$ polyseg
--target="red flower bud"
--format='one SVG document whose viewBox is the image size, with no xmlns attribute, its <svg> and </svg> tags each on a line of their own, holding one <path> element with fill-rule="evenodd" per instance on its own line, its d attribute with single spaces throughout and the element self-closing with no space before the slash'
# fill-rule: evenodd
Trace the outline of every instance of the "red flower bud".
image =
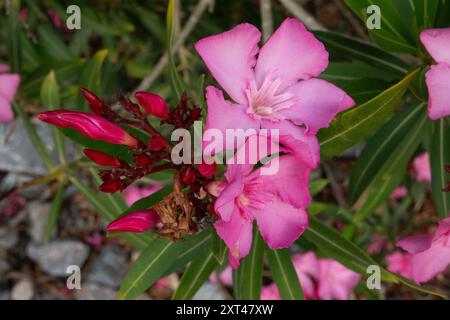
<svg viewBox="0 0 450 320">
<path fill-rule="evenodd" d="M 70 128 L 75 130 L 84 135 L 96 140 L 99 140 L 115 144 L 121 144 L 133 148 L 137 148 L 138 144 L 138 141 L 121 128 L 99 116 L 82 112 L 59 110 L 51 111 L 44 112 L 38 115 L 39 120 L 49 123 L 61 128 Z"/>
<path fill-rule="evenodd" d="M 100 191 L 107 193 L 114 193 L 122 190 L 123 186 L 123 184 L 121 181 L 115 180 L 110 180 L 105 182 L 99 187 Z"/>
<path fill-rule="evenodd" d="M 103 101 L 93 93 L 87 89 L 83 88 L 80 88 L 81 93 L 88 102 L 91 109 L 95 114 L 100 115 L 102 114 L 103 105 Z"/>
<path fill-rule="evenodd" d="M 108 155 L 109 154 L 103 153 L 103 152 L 90 149 L 85 149 L 83 152 L 88 158 L 97 164 L 104 166 L 117 167 L 121 165 L 120 161 L 118 159 Z"/>
<path fill-rule="evenodd" d="M 191 185 L 196 181 L 196 177 L 195 172 L 192 167 L 188 167 L 188 169 L 184 172 L 183 172 L 181 176 L 183 183 L 187 185 Z"/>
<path fill-rule="evenodd" d="M 162 150 L 166 145 L 167 143 L 165 139 L 161 136 L 159 135 L 155 135 L 150 138 L 148 145 L 149 150 L 153 152 L 157 152 Z"/>
<path fill-rule="evenodd" d="M 141 154 L 142 155 L 138 155 L 134 156 L 134 161 L 139 167 L 143 168 L 147 167 L 151 165 L 152 161 L 147 155 Z"/>
<path fill-rule="evenodd" d="M 206 178 L 210 177 L 214 175 L 215 175 L 217 169 L 217 165 L 214 161 L 212 164 L 202 163 L 198 166 L 198 170 L 201 175 Z"/>
<path fill-rule="evenodd" d="M 107 232 L 144 232 L 156 226 L 159 221 L 159 217 L 156 211 L 152 209 L 146 210 L 134 212 L 126 215 L 117 219 L 110 223 L 107 227 Z"/>
<path fill-rule="evenodd" d="M 162 97 L 156 94 L 144 92 L 136 92 L 135 96 L 139 103 L 146 112 L 151 115 L 158 117 L 165 120 L 168 116 L 169 110 L 165 101 Z"/>
</svg>

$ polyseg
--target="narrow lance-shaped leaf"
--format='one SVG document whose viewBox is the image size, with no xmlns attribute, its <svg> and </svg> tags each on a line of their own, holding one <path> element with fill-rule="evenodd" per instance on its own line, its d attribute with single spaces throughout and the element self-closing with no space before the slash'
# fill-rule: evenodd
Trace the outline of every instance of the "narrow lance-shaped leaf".
<svg viewBox="0 0 450 320">
<path fill-rule="evenodd" d="M 216 232 L 213 232 L 212 237 L 212 252 L 214 256 L 217 260 L 220 266 L 221 265 L 223 264 L 226 258 L 227 250 L 227 248 L 223 240 L 218 236 Z"/>
<path fill-rule="evenodd" d="M 44 235 L 44 243 L 48 243 L 49 240 L 53 234 L 54 233 L 57 222 L 61 208 L 63 197 L 64 192 L 65 188 L 64 185 L 60 185 L 57 191 L 53 200 L 53 203 L 51 207 L 47 223 Z"/>
<path fill-rule="evenodd" d="M 321 147 L 321 152 L 324 158 L 330 158 L 341 153 L 350 147 L 370 136 L 374 133 L 390 119 L 393 115 L 396 107 L 405 93 L 410 83 L 416 76 L 420 69 L 417 69 L 398 83 L 371 100 L 361 105 L 355 107 L 337 116 L 332 122 L 328 128 L 320 130 L 318 134 Z"/>
<path fill-rule="evenodd" d="M 56 78 L 55 73 L 52 69 L 49 73 L 46 78 L 45 78 L 41 88 L 41 102 L 44 107 L 50 110 L 60 108 L 60 100 L 59 87 Z M 60 163 L 63 164 L 65 163 L 65 156 L 64 139 L 63 135 L 60 130 L 55 127 L 53 129 L 53 134 L 55 145 L 58 155 Z"/>
<path fill-rule="evenodd" d="M 194 260 L 192 261 L 185 271 L 181 279 L 178 287 L 172 298 L 174 300 L 183 300 L 192 299 L 192 298 L 204 282 L 207 281 L 209 277 L 214 270 L 218 266 L 218 262 L 213 253 L 209 251 L 205 251 L 199 256 Z"/>
<path fill-rule="evenodd" d="M 446 166 L 450 165 L 450 126 L 446 119 L 442 119 L 432 123 L 432 131 L 430 130 L 431 141 L 429 145 L 429 154 L 432 177 L 431 185 L 432 189 L 432 194 L 438 213 L 441 218 L 444 218 L 448 216 L 450 212 L 450 192 L 444 192 L 443 190 L 450 181 L 450 174 L 445 169 Z"/>
<path fill-rule="evenodd" d="M 287 300 L 304 300 L 304 297 L 297 274 L 292 262 L 291 258 L 287 249 L 275 250 L 271 250 L 266 246 L 266 251 L 268 259 L 270 269 L 282 299 Z"/>
<path fill-rule="evenodd" d="M 423 113 L 425 107 L 423 102 L 413 106 L 406 106 L 404 111 L 396 115 L 372 137 L 368 141 L 364 149 L 360 155 L 356 164 L 352 171 L 349 184 L 349 194 L 350 202 L 354 204 L 385 163 L 387 158 L 392 154 L 397 152 L 397 148 L 405 136 L 410 133 L 411 129 L 416 125 Z"/>
<path fill-rule="evenodd" d="M 358 201 L 355 206 L 357 213 L 355 216 L 355 222 L 361 221 L 366 217 L 377 209 L 379 205 L 386 201 L 394 190 L 404 178 L 408 163 L 421 142 L 421 137 L 423 136 L 427 123 L 427 118 L 424 112 L 419 121 L 403 139 L 397 148 L 395 153 L 391 154 L 389 158 L 385 159 L 385 163 L 380 169 L 373 181 L 369 185 L 366 192 L 361 197 Z"/>
<path fill-rule="evenodd" d="M 246 299 L 255 300 L 260 299 L 261 293 L 263 270 L 264 243 L 261 237 L 257 228 L 255 226 L 253 239 L 252 248 L 249 254 L 241 263 L 242 273 L 240 273 L 241 277 L 241 298 Z"/>
</svg>

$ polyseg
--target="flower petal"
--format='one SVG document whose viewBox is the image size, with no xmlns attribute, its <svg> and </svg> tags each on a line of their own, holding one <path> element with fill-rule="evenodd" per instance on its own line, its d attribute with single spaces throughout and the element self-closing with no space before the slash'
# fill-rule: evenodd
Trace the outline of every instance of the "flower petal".
<svg viewBox="0 0 450 320">
<path fill-rule="evenodd" d="M 10 102 L 13 100 L 20 82 L 20 76 L 16 74 L 1 74 L 0 77 L 0 97 L 2 97 L 8 101 Z"/>
<path fill-rule="evenodd" d="M 0 96 L 0 123 L 7 123 L 12 121 L 14 117 L 14 116 L 10 102 L 4 98 Z"/>
<path fill-rule="evenodd" d="M 430 248 L 414 255 L 412 259 L 412 272 L 413 280 L 418 283 L 422 283 L 427 281 L 433 278 L 433 277 L 447 269 L 447 268 L 450 263 L 450 247 L 446 243 L 448 239 L 445 237 L 437 241 L 434 241 Z"/>
<path fill-rule="evenodd" d="M 195 44 L 195 48 L 204 61 L 213 76 L 222 87 L 234 101 L 243 104 L 247 101 L 244 91 L 247 87 L 249 81 L 254 79 L 254 75 L 253 68 L 256 62 L 256 56 L 258 52 L 258 44 L 262 35 L 257 28 L 250 24 L 241 24 L 228 31 L 202 39 Z"/>
<path fill-rule="evenodd" d="M 243 217 L 240 213 L 237 208 L 236 208 L 230 221 L 228 222 L 221 220 L 214 224 L 218 235 L 224 240 L 229 249 L 229 263 L 232 268 L 236 269 L 239 265 L 239 260 L 248 255 L 251 247 L 253 231 L 252 230 L 252 222 Z"/>
<path fill-rule="evenodd" d="M 437 120 L 445 116 L 450 115 L 450 68 L 449 64 L 445 63 L 440 63 L 440 64 L 432 66 L 430 70 L 426 73 L 426 82 L 428 89 L 429 93 L 428 112 L 429 117 L 433 120 Z"/>
<path fill-rule="evenodd" d="M 306 128 L 300 128 L 287 120 L 283 120 L 278 122 L 273 122 L 269 120 L 262 120 L 261 123 L 262 128 L 271 129 L 279 129 L 279 140 L 285 147 L 286 151 L 291 153 L 304 162 L 313 169 L 318 167 L 320 160 L 320 147 L 317 139 L 315 135 L 306 135 Z"/>
<path fill-rule="evenodd" d="M 261 49 L 255 69 L 257 82 L 260 86 L 262 82 L 268 75 L 274 78 L 280 78 L 288 83 L 293 83 L 300 79 L 308 79 L 319 75 L 328 65 L 328 53 L 322 43 L 315 38 L 313 34 L 306 30 L 303 24 L 295 19 L 287 18 L 268 40 Z"/>
<path fill-rule="evenodd" d="M 429 29 L 422 31 L 420 35 L 420 39 L 423 44 L 429 53 L 438 63 L 445 62 L 450 64 L 450 28 L 443 28 L 441 29 Z"/>
<path fill-rule="evenodd" d="M 418 235 L 416 236 L 412 236 L 404 238 L 398 241 L 397 241 L 396 245 L 401 248 L 410 253 L 413 254 L 423 251 L 427 249 L 431 246 L 431 242 L 433 237 L 430 235 Z"/>
<path fill-rule="evenodd" d="M 259 128 L 259 122 L 251 117 L 245 112 L 245 108 L 242 106 L 230 103 L 225 100 L 221 91 L 209 85 L 206 90 L 206 97 L 208 108 L 205 130 L 205 134 L 209 130 L 214 129 L 219 130 L 224 141 L 222 146 L 219 151 L 229 150 L 240 147 L 239 141 L 245 142 L 245 139 L 238 139 L 238 144 L 236 147 L 234 139 L 226 139 L 226 129 L 235 130 L 241 129 L 243 134 L 249 129 L 254 129 L 256 133 Z M 203 146 L 204 147 L 214 143 L 214 141 L 210 142 L 204 139 Z M 235 131 L 236 134 L 240 132 Z"/>
<path fill-rule="evenodd" d="M 280 199 L 279 197 L 273 196 L 272 201 L 261 203 L 253 203 L 252 200 L 247 210 L 255 217 L 258 227 L 264 240 L 271 249 L 275 249 L 286 248 L 292 245 L 293 242 L 299 238 L 301 234 L 305 231 L 309 223 L 309 218 L 307 213 L 304 209 L 296 208 Z"/>
<path fill-rule="evenodd" d="M 315 134 L 319 129 L 328 127 L 330 123 L 337 113 L 341 111 L 350 108 L 356 104 L 344 91 L 333 84 L 324 80 L 318 79 L 309 79 L 311 80 L 302 81 L 288 89 L 290 93 L 294 94 L 298 100 L 296 104 L 289 108 L 282 111 L 282 114 L 288 119 L 299 125 L 304 124 L 311 133 Z"/>
<path fill-rule="evenodd" d="M 232 215 L 236 209 L 235 200 L 243 192 L 244 186 L 244 178 L 241 169 L 239 165 L 229 165 L 225 174 L 228 183 L 225 187 L 220 193 L 214 204 L 214 209 L 221 219 L 228 222 L 232 217 Z"/>
<path fill-rule="evenodd" d="M 264 187 L 264 191 L 270 192 L 278 196 L 283 201 L 297 208 L 307 208 L 311 202 L 311 198 L 309 190 L 309 177 L 311 169 L 310 167 L 293 155 L 286 155 L 279 157 L 278 172 L 274 175 L 261 175 L 261 168 L 267 167 L 271 165 L 270 162 L 266 164 L 252 173 L 249 179 L 257 179 Z"/>
</svg>

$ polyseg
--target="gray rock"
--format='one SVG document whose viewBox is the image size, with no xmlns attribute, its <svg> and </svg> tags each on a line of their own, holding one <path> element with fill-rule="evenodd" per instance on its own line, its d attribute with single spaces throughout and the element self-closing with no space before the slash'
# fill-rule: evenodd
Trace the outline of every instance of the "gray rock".
<svg viewBox="0 0 450 320">
<path fill-rule="evenodd" d="M 79 300 L 117 300 L 117 291 L 110 288 L 98 285 L 94 283 L 88 283 L 83 285 L 81 289 L 75 291 L 75 297 Z"/>
<path fill-rule="evenodd" d="M 68 266 L 72 265 L 76 265 L 81 268 L 88 256 L 89 252 L 89 247 L 81 242 L 68 240 L 66 241 L 55 241 L 45 245 L 41 245 L 31 242 L 27 248 L 27 253 L 30 258 L 41 266 L 42 269 L 48 274 L 54 276 L 69 276 L 66 272 Z"/>
<path fill-rule="evenodd" d="M 43 204 L 35 201 L 28 204 L 28 213 L 30 221 L 30 225 L 29 232 L 31 237 L 34 241 L 38 243 L 43 242 L 46 228 L 48 222 L 48 218 L 51 208 L 51 203 L 45 203 Z"/>
<path fill-rule="evenodd" d="M 28 279 L 22 279 L 14 285 L 11 291 L 11 299 L 14 300 L 30 300 L 33 298 L 34 294 L 34 290 L 33 283 Z"/>
<path fill-rule="evenodd" d="M 15 246 L 18 240 L 18 236 L 17 231 L 13 228 L 3 227 L 5 228 L 0 228 L 0 249 L 4 249 L 6 250 L 10 249 Z"/>
<path fill-rule="evenodd" d="M 0 291 L 0 301 L 3 300 L 9 300 L 9 296 L 10 296 L 8 291 Z"/>
<path fill-rule="evenodd" d="M 0 152 L 0 170 L 10 172 L 25 174 L 39 175 L 46 174 L 47 170 L 33 144 L 30 140 L 23 122 L 19 121 L 9 137 L 7 144 L 2 143 L 10 132 L 12 124 L 2 124 L 0 127 Z M 51 126 L 45 124 L 36 120 L 32 120 L 35 126 L 39 135 L 51 154 L 53 159 L 57 162 L 57 157 Z M 66 155 L 69 162 L 73 160 L 75 153 L 73 144 L 67 139 L 65 140 L 66 148 Z"/>
<path fill-rule="evenodd" d="M 127 269 L 127 257 L 125 252 L 121 248 L 116 246 L 108 245 L 102 249 L 101 253 L 95 260 L 93 264 L 90 272 L 88 276 L 88 281 L 102 285 L 114 288 L 119 288 L 121 281 L 124 276 Z"/>
<path fill-rule="evenodd" d="M 227 300 L 231 299 L 231 298 L 225 290 L 218 284 L 217 283 L 205 282 L 202 287 L 198 290 L 196 294 L 194 295 L 193 300 Z"/>
</svg>

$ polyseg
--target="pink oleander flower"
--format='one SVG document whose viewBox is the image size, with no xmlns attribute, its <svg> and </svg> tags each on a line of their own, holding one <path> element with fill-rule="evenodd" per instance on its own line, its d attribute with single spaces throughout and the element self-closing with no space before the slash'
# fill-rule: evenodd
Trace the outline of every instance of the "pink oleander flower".
<svg viewBox="0 0 450 320">
<path fill-rule="evenodd" d="M 226 136 L 225 129 L 278 129 L 280 134 L 280 142 L 294 154 L 313 168 L 317 167 L 319 160 L 319 146 L 315 133 L 321 128 L 327 127 L 337 113 L 353 106 L 354 102 L 345 92 L 329 82 L 315 78 L 328 67 L 328 53 L 323 44 L 319 41 L 298 20 L 287 18 L 260 49 L 258 47 L 261 37 L 259 30 L 251 24 L 240 24 L 229 31 L 202 39 L 195 44 L 195 48 L 204 61 L 213 76 L 234 102 L 225 101 L 222 91 L 210 86 L 206 90 L 208 112 L 205 129 L 218 129 Z M 234 149 L 234 141 L 226 141 L 222 149 Z"/>
<path fill-rule="evenodd" d="M 437 229 L 434 235 L 427 235 L 427 234 L 408 237 L 397 242 L 397 246 L 405 250 L 412 255 L 411 264 L 411 269 L 412 279 L 417 283 L 427 282 L 438 274 L 444 272 L 450 263 L 450 218 L 447 218 L 440 221 Z"/>
<path fill-rule="evenodd" d="M 309 219 L 306 210 L 311 200 L 308 187 L 310 168 L 297 158 L 292 155 L 284 155 L 271 160 L 252 172 L 253 164 L 229 164 L 226 172 L 224 181 L 214 183 L 207 188 L 210 193 L 218 196 L 214 205 L 214 210 L 220 219 L 214 225 L 218 234 L 225 242 L 229 249 L 229 263 L 235 269 L 239 264 L 239 260 L 248 254 L 252 243 L 252 226 L 255 219 L 264 240 L 271 249 L 287 248 L 302 234 L 309 224 Z M 268 170 L 274 162 L 278 162 L 278 173 L 269 175 L 263 174 L 264 170 Z M 242 152 L 249 152 L 251 141 L 250 137 L 246 144 L 237 151 L 236 158 Z"/>
<path fill-rule="evenodd" d="M 419 182 L 431 182 L 431 173 L 429 157 L 428 153 L 425 152 L 418 156 L 414 158 L 413 162 L 413 166 L 416 174 L 416 180 Z"/>
<path fill-rule="evenodd" d="M 429 91 L 428 112 L 429 117 L 433 120 L 437 120 L 443 117 L 450 115 L 450 28 L 443 28 L 441 29 L 428 29 L 421 32 L 420 37 L 421 41 L 430 55 L 438 63 L 430 67 L 432 68 L 426 73 L 426 83 Z"/>
<path fill-rule="evenodd" d="M 281 300 L 281 297 L 279 292 L 277 288 L 275 283 L 271 283 L 270 285 L 265 286 L 261 288 L 261 293 L 260 300 Z"/>
<path fill-rule="evenodd" d="M 7 123 L 13 120 L 14 116 L 11 104 L 16 94 L 20 81 L 20 76 L 17 74 L 12 74 L 4 73 L 9 71 L 9 66 L 0 64 L 0 123 Z"/>
<path fill-rule="evenodd" d="M 320 272 L 320 261 L 316 256 L 314 252 L 309 252 L 302 254 L 297 254 L 292 257 L 292 260 L 304 294 L 306 299 L 310 299 L 317 298 L 316 282 L 319 278 Z"/>
<path fill-rule="evenodd" d="M 395 252 L 386 256 L 387 262 L 387 269 L 390 271 L 398 273 L 407 278 L 412 278 L 412 274 L 411 265 L 412 255 L 408 253 Z"/>
<path fill-rule="evenodd" d="M 223 284 L 227 286 L 232 286 L 233 282 L 232 277 L 232 268 L 229 266 L 227 266 L 219 275 L 218 277 L 216 273 L 211 274 L 210 278 L 208 279 L 212 282 L 219 282 L 219 281 Z"/>
<path fill-rule="evenodd" d="M 39 120 L 49 123 L 61 128 L 70 128 L 75 130 L 84 135 L 96 140 L 99 140 L 115 144 L 119 144 L 127 146 L 131 148 L 137 148 L 138 144 L 138 141 L 130 135 L 123 129 L 99 116 L 93 114 L 74 111 L 57 110 L 51 111 L 44 112 L 38 115 Z"/>
<path fill-rule="evenodd" d="M 382 249 L 386 248 L 387 244 L 384 237 L 383 237 L 379 234 L 373 234 L 371 237 L 371 242 L 367 249 L 367 252 L 370 254 L 374 254 L 379 253 Z"/>
<path fill-rule="evenodd" d="M 152 209 L 148 210 L 144 210 L 131 213 L 117 219 L 110 223 L 106 228 L 108 232 L 144 232 L 156 226 L 159 222 L 159 216 L 155 210 Z"/>
<path fill-rule="evenodd" d="M 324 300 L 329 300 L 333 299 L 340 300 L 348 300 L 353 290 L 359 281 L 360 279 L 360 275 L 348 269 L 336 261 L 331 259 L 322 259 L 320 262 L 320 273 L 318 283 L 319 283 L 317 293 L 319 299 Z"/>
<path fill-rule="evenodd" d="M 408 193 L 408 191 L 406 187 L 404 186 L 399 186 L 391 193 L 390 198 L 390 200 L 393 201 L 403 199 Z"/>
<path fill-rule="evenodd" d="M 125 189 L 122 193 L 125 201 L 128 206 L 132 205 L 136 202 L 144 198 L 149 196 L 163 188 L 163 184 L 155 182 L 152 182 L 150 186 L 140 188 L 135 186 L 131 186 Z"/>
</svg>

